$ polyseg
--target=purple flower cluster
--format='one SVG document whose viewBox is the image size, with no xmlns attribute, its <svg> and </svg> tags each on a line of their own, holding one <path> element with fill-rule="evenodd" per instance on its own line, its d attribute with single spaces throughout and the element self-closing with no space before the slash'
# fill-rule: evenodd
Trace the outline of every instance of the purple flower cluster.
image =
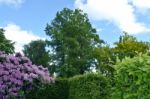
<svg viewBox="0 0 150 99">
<path fill-rule="evenodd" d="M 0 99 L 8 99 L 10 97 L 18 97 L 19 95 L 18 93 L 22 90 L 25 85 L 25 83 L 28 83 L 28 85 L 32 85 L 35 79 L 42 83 L 48 83 L 52 81 L 53 79 L 50 75 L 48 69 L 41 66 L 39 66 L 33 65 L 31 61 L 26 57 L 25 57 L 18 53 L 14 56 L 15 55 L 8 55 L 3 52 L 0 51 Z"/>
</svg>

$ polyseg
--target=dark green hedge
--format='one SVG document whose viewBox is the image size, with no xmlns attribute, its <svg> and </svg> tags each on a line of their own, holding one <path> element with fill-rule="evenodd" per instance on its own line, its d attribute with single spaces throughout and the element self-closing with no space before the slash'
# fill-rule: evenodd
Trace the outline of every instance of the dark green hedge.
<svg viewBox="0 0 150 99">
<path fill-rule="evenodd" d="M 110 99 L 109 94 L 110 96 L 110 90 L 109 81 L 103 76 L 99 74 L 86 74 L 84 75 L 76 76 L 70 79 L 69 81 L 70 85 L 69 94 L 69 99 Z"/>
<path fill-rule="evenodd" d="M 86 74 L 84 75 L 75 76 L 72 78 L 64 79 L 60 78 L 56 79 L 55 83 L 48 85 L 46 85 L 44 89 L 36 89 L 28 94 L 27 97 L 27 99 L 109 99 L 110 92 L 109 81 L 103 76 L 99 74 Z"/>
<path fill-rule="evenodd" d="M 42 89 L 38 89 L 34 90 L 27 95 L 27 99 L 68 99 L 69 93 L 68 89 L 69 91 L 68 80 L 64 78 L 65 79 L 59 78 L 54 81 L 56 82 L 45 86 L 46 87 Z"/>
<path fill-rule="evenodd" d="M 69 89 L 68 80 L 63 78 L 58 78 L 60 79 L 56 79 L 55 84 L 52 85 L 52 87 L 51 85 L 49 89 L 46 90 L 49 91 L 49 97 L 46 99 L 68 99 L 69 93 Z"/>
</svg>

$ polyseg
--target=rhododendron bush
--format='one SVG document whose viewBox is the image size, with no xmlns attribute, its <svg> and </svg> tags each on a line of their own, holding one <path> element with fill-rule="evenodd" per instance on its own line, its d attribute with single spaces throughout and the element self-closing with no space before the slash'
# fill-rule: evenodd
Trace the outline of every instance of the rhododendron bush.
<svg viewBox="0 0 150 99">
<path fill-rule="evenodd" d="M 42 85 L 40 84 L 43 83 L 48 83 L 52 81 L 53 80 L 50 76 L 49 72 L 47 68 L 42 68 L 44 67 L 40 66 L 33 65 L 31 61 L 26 57 L 25 57 L 18 53 L 14 56 L 15 55 L 8 55 L 3 52 L 0 51 L 0 99 L 6 99 L 12 97 L 16 98 L 23 97 L 24 97 L 25 90 L 26 91 L 30 89 L 36 84 Z"/>
</svg>

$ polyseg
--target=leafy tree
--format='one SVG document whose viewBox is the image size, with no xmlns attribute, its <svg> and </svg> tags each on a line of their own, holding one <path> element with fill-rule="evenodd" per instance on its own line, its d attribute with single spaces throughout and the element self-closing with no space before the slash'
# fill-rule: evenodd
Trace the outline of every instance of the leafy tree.
<svg viewBox="0 0 150 99">
<path fill-rule="evenodd" d="M 49 63 L 51 59 L 49 55 L 49 53 L 46 49 L 46 42 L 42 40 L 35 40 L 37 41 L 33 41 L 28 44 L 29 45 L 24 45 L 24 47 L 23 51 L 25 55 L 26 56 L 30 58 L 33 63 L 34 64 L 39 65 L 43 65 L 45 67 L 49 67 L 49 64 L 51 63 Z"/>
<path fill-rule="evenodd" d="M 113 56 L 113 52 L 112 47 L 111 49 L 108 45 L 104 45 L 104 46 L 97 48 L 95 48 L 94 52 L 93 56 L 94 55 L 96 62 L 95 60 L 96 69 L 102 73 L 103 74 L 108 75 L 106 76 L 111 76 L 114 70 L 113 66 L 115 63 L 115 57 Z"/>
<path fill-rule="evenodd" d="M 129 35 L 125 32 L 124 31 L 124 35 L 120 36 L 120 37 L 119 41 L 114 43 L 115 45 L 114 49 L 113 50 L 116 56 L 119 56 L 117 57 L 121 60 L 126 57 L 131 57 L 131 58 L 139 54 L 140 53 L 144 53 L 142 54 L 150 52 L 149 51 L 149 49 L 150 47 L 148 42 L 136 41 L 138 40 L 134 37 L 130 35 Z"/>
<path fill-rule="evenodd" d="M 1 51 L 5 51 L 5 52 L 10 54 L 13 53 L 14 53 L 14 42 L 13 42 L 10 40 L 6 39 L 5 35 L 4 34 L 4 30 L 2 29 L 0 29 L 0 49 Z"/>
<path fill-rule="evenodd" d="M 114 70 L 114 69 L 113 65 L 116 64 L 117 58 L 119 58 L 121 60 L 125 58 L 126 57 L 130 57 L 132 58 L 140 53 L 145 54 L 143 53 L 148 53 L 149 51 L 149 43 L 147 42 L 138 41 L 134 36 L 128 35 L 125 31 L 124 34 L 121 36 L 120 37 L 119 41 L 114 43 L 115 47 L 110 48 L 110 47 L 106 45 L 96 48 L 95 48 L 94 52 L 94 56 L 96 60 L 95 64 L 96 64 L 97 69 L 100 70 L 101 73 L 108 75 L 112 75 L 112 74 Z"/>
<path fill-rule="evenodd" d="M 87 14 L 83 13 L 81 10 L 77 9 L 73 10 L 66 8 L 65 7 L 62 11 L 58 12 L 57 11 L 56 17 L 52 20 L 51 24 L 47 24 L 45 31 L 46 33 L 50 38 L 51 39 L 47 41 L 49 46 L 53 53 L 53 65 L 56 69 L 58 73 L 59 71 L 60 76 L 65 76 L 67 77 L 72 76 L 77 74 L 81 74 L 85 73 L 83 72 L 90 69 L 89 68 L 92 64 L 92 53 L 93 49 L 97 46 L 102 42 L 99 38 L 99 37 L 96 33 L 96 29 L 92 27 L 87 16 Z"/>
</svg>

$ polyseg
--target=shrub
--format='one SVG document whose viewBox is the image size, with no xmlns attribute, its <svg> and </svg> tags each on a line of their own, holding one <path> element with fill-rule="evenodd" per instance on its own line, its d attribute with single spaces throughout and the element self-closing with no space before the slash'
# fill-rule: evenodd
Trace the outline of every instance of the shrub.
<svg viewBox="0 0 150 99">
<path fill-rule="evenodd" d="M 61 78 L 57 78 L 55 81 L 55 83 L 48 84 L 44 87 L 46 88 L 40 89 L 35 89 L 35 90 L 30 92 L 27 97 L 27 99 L 68 99 L 69 93 L 69 91 L 68 80 L 64 78 L 63 79 Z"/>
<path fill-rule="evenodd" d="M 117 65 L 115 65 L 115 71 L 116 69 L 115 76 L 115 81 L 116 85 L 115 85 L 113 94 L 112 95 L 114 99 L 149 99 L 150 95 L 150 89 L 149 91 L 150 85 L 150 56 L 145 55 L 141 55 L 133 58 L 127 58 L 125 59 L 121 62 L 117 63 Z"/>
<path fill-rule="evenodd" d="M 47 83 L 51 81 L 53 79 L 50 76 L 47 68 L 42 68 L 44 67 L 40 66 L 33 65 L 31 61 L 26 57 L 25 57 L 18 53 L 14 56 L 15 55 L 8 55 L 3 52 L 0 52 L 0 99 L 17 98 L 24 96 L 25 93 L 35 85 L 41 83 Z"/>
<path fill-rule="evenodd" d="M 103 76 L 99 74 L 84 74 L 86 75 L 82 75 L 76 76 L 74 77 L 69 80 L 70 85 L 69 94 L 69 99 L 109 99 L 110 91 L 109 80 L 107 79 Z"/>
</svg>

